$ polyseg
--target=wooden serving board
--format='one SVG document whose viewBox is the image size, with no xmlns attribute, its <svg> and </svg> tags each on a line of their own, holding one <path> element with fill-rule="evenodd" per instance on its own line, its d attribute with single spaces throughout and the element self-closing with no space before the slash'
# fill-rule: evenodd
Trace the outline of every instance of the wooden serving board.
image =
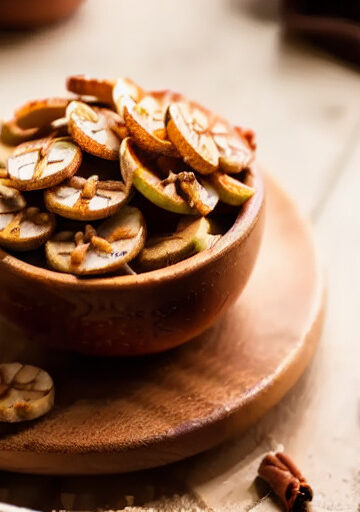
<svg viewBox="0 0 360 512">
<path fill-rule="evenodd" d="M 52 412 L 42 419 L 18 425 L 0 424 L 0 469 L 45 474 L 88 474 L 124 472 L 162 465 L 187 457 L 214 446 L 229 437 L 246 429 L 282 398 L 302 373 L 312 358 L 321 330 L 323 303 L 323 285 L 309 228 L 299 216 L 293 204 L 279 187 L 267 178 L 267 218 L 263 244 L 255 270 L 246 289 L 234 307 L 219 323 L 202 335 L 183 346 L 163 354 L 131 359 L 104 360 L 56 352 L 38 346 L 34 340 L 25 340 L 9 326 L 1 323 L 0 332 L 1 357 L 3 361 L 20 361 L 40 365 L 53 375 L 56 387 L 56 405 Z"/>
</svg>

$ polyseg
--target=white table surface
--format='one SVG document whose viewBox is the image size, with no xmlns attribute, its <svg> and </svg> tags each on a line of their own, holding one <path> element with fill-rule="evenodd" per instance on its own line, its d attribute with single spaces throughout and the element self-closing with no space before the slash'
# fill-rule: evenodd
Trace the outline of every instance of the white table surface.
<svg viewBox="0 0 360 512">
<path fill-rule="evenodd" d="M 104 506 L 122 508 L 126 495 L 135 495 L 135 505 L 150 501 L 155 493 L 196 493 L 207 507 L 215 511 L 262 511 L 279 510 L 270 497 L 257 504 L 258 497 L 252 485 L 259 457 L 274 443 L 282 443 L 294 457 L 316 490 L 313 511 L 355 512 L 360 505 L 360 435 L 359 431 L 360 397 L 360 349 L 358 332 L 360 305 L 360 144 L 360 76 L 355 69 L 307 45 L 285 41 L 281 35 L 276 5 L 271 0 L 89 0 L 74 17 L 61 24 L 33 33 L 0 33 L 0 116 L 9 117 L 13 108 L 27 99 L 64 93 L 64 77 L 74 72 L 108 76 L 128 75 L 149 88 L 170 87 L 184 92 L 237 123 L 254 128 L 258 134 L 259 157 L 295 199 L 303 213 L 311 217 L 328 278 L 328 312 L 321 344 L 313 364 L 285 399 L 242 438 L 184 463 L 135 475 L 109 477 L 105 479 L 83 478 L 56 479 L 1 473 L 0 478 L 0 501 L 41 509 L 62 508 L 85 510 Z"/>
</svg>

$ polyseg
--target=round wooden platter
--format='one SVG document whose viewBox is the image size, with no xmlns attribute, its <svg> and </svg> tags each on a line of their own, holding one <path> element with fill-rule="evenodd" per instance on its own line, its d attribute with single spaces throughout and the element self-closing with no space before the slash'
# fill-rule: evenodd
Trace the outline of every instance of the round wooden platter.
<svg viewBox="0 0 360 512">
<path fill-rule="evenodd" d="M 255 270 L 244 292 L 236 304 L 219 323 L 202 335 L 183 346 L 166 353 L 141 358 L 109 360 L 90 358 L 72 354 L 57 353 L 38 346 L 34 341 L 24 340 L 7 326 L 1 325 L 0 336 L 1 357 L 5 361 L 19 360 L 42 366 L 53 375 L 56 387 L 56 406 L 47 416 L 32 422 L 16 425 L 0 424 L 0 469 L 22 472 L 50 474 L 89 474 L 123 472 L 158 466 L 179 460 L 210 448 L 248 427 L 283 397 L 294 384 L 311 360 L 320 334 L 323 308 L 323 285 L 310 231 L 286 195 L 273 180 L 267 178 L 267 217 L 263 243 Z"/>
</svg>

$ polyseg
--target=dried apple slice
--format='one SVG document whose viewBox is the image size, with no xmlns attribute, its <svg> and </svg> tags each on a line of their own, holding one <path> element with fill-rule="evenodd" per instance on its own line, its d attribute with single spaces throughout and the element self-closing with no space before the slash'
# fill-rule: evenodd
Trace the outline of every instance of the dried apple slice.
<svg viewBox="0 0 360 512">
<path fill-rule="evenodd" d="M 8 186 L 6 186 L 0 181 L 0 214 L 17 212 L 25 208 L 26 202 L 22 194 L 18 190 Z M 1 169 L 0 171 L 0 178 L 1 180 Z"/>
<path fill-rule="evenodd" d="M 138 191 L 150 201 L 161 208 L 176 213 L 185 214 L 197 214 L 196 210 L 188 205 L 184 198 L 179 195 L 176 189 L 176 180 L 172 180 L 167 176 L 165 180 L 161 179 L 160 173 L 158 173 L 155 165 L 151 167 L 141 159 L 139 155 L 135 150 L 130 138 L 126 138 L 122 142 L 120 150 L 120 158 L 121 170 L 123 178 L 128 189 L 133 184 Z"/>
<path fill-rule="evenodd" d="M 221 201 L 227 204 L 235 206 L 239 206 L 247 200 L 255 193 L 255 189 L 243 183 L 239 180 L 222 172 L 219 171 L 214 173 L 210 177 L 211 183 L 217 192 L 219 196 Z"/>
<path fill-rule="evenodd" d="M 171 265 L 183 260 L 214 245 L 220 236 L 211 234 L 212 225 L 210 221 L 204 217 L 193 220 L 187 220 L 179 225 L 177 232 L 169 236 L 159 237 L 149 240 L 146 245 L 137 258 L 137 262 L 142 271 L 157 269 Z"/>
<path fill-rule="evenodd" d="M 115 215 L 104 222 L 97 231 L 91 226 L 87 225 L 84 233 L 63 232 L 57 235 L 46 244 L 46 256 L 49 265 L 56 270 L 77 275 L 88 275 L 109 273 L 120 269 L 140 252 L 145 243 L 146 235 L 146 227 L 144 219 L 141 213 L 137 208 L 126 206 L 118 211 Z"/>
<path fill-rule="evenodd" d="M 25 365 L 17 362 L 0 364 L 0 422 L 11 422 L 9 423 L 35 419 L 45 414 L 51 410 L 54 404 L 54 387 L 53 380 L 47 372 L 37 367 L 29 365 Z"/>
<path fill-rule="evenodd" d="M 176 103 L 169 106 L 166 118 L 167 135 L 187 163 L 201 174 L 211 174 L 220 168 L 228 172 L 238 173 L 250 165 L 254 158 L 254 154 L 247 141 L 239 132 L 204 108 L 194 103 Z"/>
<path fill-rule="evenodd" d="M 106 103 L 111 105 L 113 102 L 112 97 L 113 89 L 116 83 L 116 80 L 106 79 L 102 78 L 90 77 L 86 75 L 74 75 L 68 77 L 66 81 L 66 86 L 68 90 L 76 94 L 83 96 L 92 96 L 96 98 L 101 102 Z"/>
<path fill-rule="evenodd" d="M 11 145 L 6 144 L 0 140 L 0 168 L 6 168 L 7 161 L 10 156 L 12 156 L 12 155 L 14 151 L 14 147 L 10 146 Z"/>
<path fill-rule="evenodd" d="M 233 128 L 226 123 L 219 121 L 212 128 L 213 138 L 219 152 L 219 166 L 224 172 L 231 173 L 238 173 L 250 166 L 254 159 L 254 152 L 251 148 L 247 139 L 239 134 L 241 133 L 238 128 Z"/>
<path fill-rule="evenodd" d="M 41 137 L 47 133 L 49 128 L 47 127 L 22 129 L 17 123 L 15 119 L 12 119 L 8 121 L 2 121 L 0 129 L 1 132 L 0 137 L 2 142 L 9 145 L 14 146 L 22 143 L 29 140 Z"/>
<path fill-rule="evenodd" d="M 165 125 L 165 116 L 167 108 L 170 103 L 179 101 L 184 98 L 177 93 L 167 90 L 145 94 L 138 102 L 129 97 L 123 100 L 123 114 L 126 126 L 138 145 L 144 149 L 149 151 L 156 152 L 172 156 L 178 156 L 178 152 L 170 140 L 168 140 Z"/>
<path fill-rule="evenodd" d="M 65 116 L 66 109 L 71 99 L 65 98 L 45 98 L 47 99 L 35 100 L 28 102 L 16 110 L 14 115 L 16 123 L 21 129 L 25 130 L 33 128 L 39 128 L 49 126 L 54 121 Z"/>
<path fill-rule="evenodd" d="M 124 104 L 130 99 L 136 102 L 140 101 L 140 100 L 145 94 L 143 89 L 129 78 L 118 78 L 113 89 L 112 98 L 115 105 L 120 116 L 123 118 L 124 112 Z"/>
<path fill-rule="evenodd" d="M 66 114 L 68 121 L 68 129 L 75 142 L 83 149 L 89 153 L 108 160 L 118 160 L 119 156 L 120 138 L 113 128 L 117 114 L 106 109 L 95 109 L 82 102 L 76 101 L 72 101 L 67 108 Z M 119 125 L 123 121 L 118 117 Z"/>
<path fill-rule="evenodd" d="M 7 164 L 7 169 L 12 183 L 15 188 L 26 191 L 46 188 L 55 185 L 68 178 L 74 175 L 81 164 L 82 156 L 81 150 L 67 138 L 49 138 L 22 144 L 17 147 L 13 156 L 8 159 Z"/>
<path fill-rule="evenodd" d="M 219 196 L 214 187 L 204 178 L 197 179 L 194 173 L 185 171 L 175 175 L 179 186 L 185 196 L 190 207 L 196 208 L 200 215 L 205 216 L 209 214 L 216 206 L 219 200 Z"/>
<path fill-rule="evenodd" d="M 98 176 L 94 175 L 87 179 L 76 176 L 70 179 L 66 182 L 45 191 L 44 196 L 47 209 L 63 217 L 76 220 L 82 220 L 86 221 L 106 218 L 112 215 L 124 204 L 129 195 L 125 192 L 125 185 L 119 181 L 99 181 Z"/>
<path fill-rule="evenodd" d="M 46 212 L 40 212 L 39 208 L 33 207 L 29 207 L 17 212 L 0 214 L 0 246 L 16 251 L 25 251 L 37 249 L 51 237 L 55 227 L 55 218 L 53 214 Z"/>
</svg>

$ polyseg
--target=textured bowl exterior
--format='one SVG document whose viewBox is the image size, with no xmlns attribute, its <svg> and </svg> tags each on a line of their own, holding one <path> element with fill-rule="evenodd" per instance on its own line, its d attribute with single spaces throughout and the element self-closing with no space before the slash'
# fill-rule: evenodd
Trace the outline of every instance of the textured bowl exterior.
<svg viewBox="0 0 360 512">
<path fill-rule="evenodd" d="M 120 356 L 145 354 L 163 351 L 184 343 L 208 328 L 233 304 L 243 289 L 252 271 L 261 241 L 264 212 L 264 198 L 263 183 L 260 175 L 257 171 L 254 177 L 255 195 L 246 203 L 232 227 L 213 248 L 170 267 L 134 276 L 124 276 L 90 279 L 83 279 L 32 266 L 0 250 L 0 314 L 23 330 L 31 337 L 56 347 L 98 356 Z"/>
</svg>

